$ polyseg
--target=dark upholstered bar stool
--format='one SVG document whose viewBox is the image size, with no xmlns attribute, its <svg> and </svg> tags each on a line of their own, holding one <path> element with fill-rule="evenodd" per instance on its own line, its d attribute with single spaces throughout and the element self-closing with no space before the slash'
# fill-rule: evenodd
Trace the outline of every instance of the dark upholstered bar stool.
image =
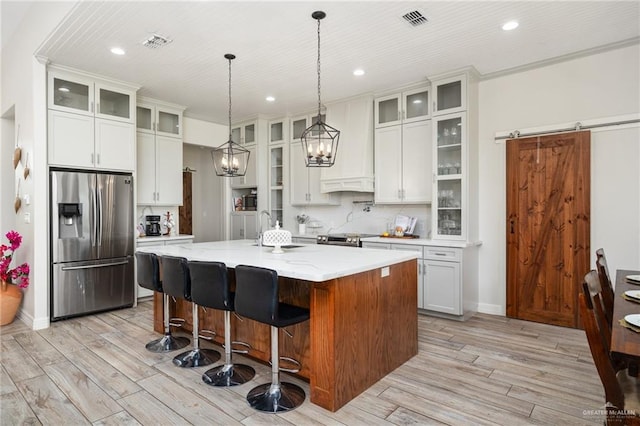
<svg viewBox="0 0 640 426">
<path fill-rule="evenodd" d="M 169 295 L 163 291 L 163 284 L 160 280 L 159 275 L 159 264 L 157 256 L 152 253 L 135 252 L 137 264 L 137 281 L 140 286 L 156 292 L 163 293 L 164 301 L 163 299 L 164 311 L 163 315 L 164 331 L 164 337 L 154 340 L 146 344 L 146 349 L 155 353 L 169 352 L 186 347 L 189 343 L 189 339 L 184 337 L 176 337 L 172 336 L 170 331 L 169 302 Z"/>
<path fill-rule="evenodd" d="M 252 389 L 247 396 L 247 400 L 251 407 L 257 410 L 270 413 L 275 413 L 294 409 L 303 403 L 305 398 L 305 391 L 295 384 L 279 381 L 279 344 L 278 336 L 279 328 L 290 326 L 310 319 L 310 313 L 307 309 L 279 302 L 278 276 L 276 271 L 263 268 L 241 265 L 235 267 L 236 293 L 235 306 L 236 312 L 240 315 L 271 326 L 271 353 L 272 375 L 271 383 L 262 384 Z"/>
<path fill-rule="evenodd" d="M 191 276 L 191 297 L 193 302 L 201 306 L 224 311 L 225 343 L 225 359 L 224 364 L 213 368 L 205 372 L 202 377 L 204 382 L 213 386 L 232 386 L 244 384 L 255 376 L 255 370 L 248 365 L 232 363 L 232 344 L 238 342 L 231 342 L 231 314 L 234 310 L 234 304 L 235 294 L 230 291 L 227 268 L 225 264 L 220 262 L 211 262 L 189 261 L 188 265 Z M 235 351 L 243 353 L 247 351 Z"/>
<path fill-rule="evenodd" d="M 161 265 L 163 276 L 163 280 L 165 293 L 177 298 L 182 298 L 186 300 L 191 300 L 191 280 L 187 260 L 181 257 L 167 256 L 163 256 L 161 260 Z M 204 366 L 212 364 L 220 359 L 220 353 L 211 349 L 201 349 L 199 346 L 199 328 L 198 307 L 197 303 L 192 303 L 193 328 L 193 337 L 194 347 L 192 350 L 184 352 L 174 357 L 173 362 L 177 366 L 186 368 Z"/>
</svg>

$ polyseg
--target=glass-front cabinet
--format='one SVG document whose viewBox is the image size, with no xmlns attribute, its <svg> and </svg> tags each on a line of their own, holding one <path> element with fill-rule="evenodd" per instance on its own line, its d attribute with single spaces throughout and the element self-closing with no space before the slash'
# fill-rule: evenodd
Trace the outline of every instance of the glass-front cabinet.
<svg viewBox="0 0 640 426">
<path fill-rule="evenodd" d="M 283 161 L 284 157 L 284 145 L 270 146 L 270 152 L 269 185 L 270 191 L 269 210 L 271 215 L 272 221 L 278 220 L 281 226 L 284 226 L 283 217 L 283 199 L 284 177 L 284 165 Z"/>
<path fill-rule="evenodd" d="M 307 128 L 313 124 L 317 123 L 318 119 L 318 114 L 314 115 L 307 115 L 303 116 L 295 117 L 291 119 L 291 143 L 301 142 L 301 138 L 303 133 Z M 326 119 L 326 114 L 319 115 L 324 122 Z M 313 135 L 318 133 L 312 133 Z"/>
<path fill-rule="evenodd" d="M 238 124 L 233 126 L 231 132 L 233 141 L 241 145 L 250 145 L 256 143 L 256 139 L 257 133 L 256 131 L 257 123 L 254 121 Z"/>
<path fill-rule="evenodd" d="M 153 133 L 165 136 L 180 138 L 182 137 L 182 109 L 171 109 L 157 104 L 141 102 L 139 101 L 136 107 L 136 126 L 138 132 Z"/>
<path fill-rule="evenodd" d="M 449 78 L 440 80 L 433 85 L 434 100 L 433 105 L 433 116 L 458 112 L 467 110 L 467 95 L 466 91 L 467 83 L 467 76 L 463 74 Z"/>
<path fill-rule="evenodd" d="M 133 113 L 135 102 L 135 92 L 104 82 L 94 80 L 87 76 L 72 74 L 61 71 L 49 72 L 48 89 L 49 93 L 48 100 L 49 109 L 127 122 L 134 122 Z"/>
<path fill-rule="evenodd" d="M 466 113 L 458 113 L 440 117 L 433 117 L 434 127 L 435 151 L 434 170 L 436 185 L 436 191 L 433 201 L 436 214 L 436 223 L 433 231 L 435 236 L 445 236 L 455 239 L 464 237 L 463 222 L 463 212 L 465 208 L 465 178 L 464 174 L 466 158 Z"/>
<path fill-rule="evenodd" d="M 377 98 L 375 102 L 375 127 L 378 128 L 416 121 L 420 121 L 430 117 L 429 106 L 429 88 L 420 88 Z"/>
</svg>

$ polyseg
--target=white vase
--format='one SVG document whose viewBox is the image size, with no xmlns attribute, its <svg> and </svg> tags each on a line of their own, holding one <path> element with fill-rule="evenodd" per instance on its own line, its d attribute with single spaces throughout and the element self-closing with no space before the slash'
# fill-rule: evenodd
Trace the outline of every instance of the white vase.
<svg viewBox="0 0 640 426">
<path fill-rule="evenodd" d="M 306 224 L 299 224 L 298 227 L 298 233 L 301 235 L 305 234 L 306 230 Z"/>
</svg>

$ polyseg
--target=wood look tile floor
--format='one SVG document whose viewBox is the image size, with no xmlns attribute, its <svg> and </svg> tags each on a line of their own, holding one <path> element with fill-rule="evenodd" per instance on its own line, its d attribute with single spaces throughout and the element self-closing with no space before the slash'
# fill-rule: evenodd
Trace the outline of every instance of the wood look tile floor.
<svg viewBox="0 0 640 426">
<path fill-rule="evenodd" d="M 145 343 L 160 336 L 152 331 L 152 303 L 146 301 L 133 308 L 54 323 L 47 330 L 31 331 L 20 320 L 0 329 L 0 424 L 103 425 L 212 425 L 354 425 L 493 424 L 506 425 L 542 424 L 602 424 L 603 417 L 597 413 L 604 404 L 604 395 L 583 331 L 480 314 L 465 322 L 460 322 L 419 315 L 419 354 L 378 382 L 337 412 L 329 412 L 307 401 L 295 411 L 276 415 L 257 413 L 245 403 L 245 395 L 254 385 L 269 381 L 270 367 L 239 356 L 234 359 L 254 366 L 258 375 L 248 384 L 231 388 L 214 388 L 202 383 L 201 376 L 208 367 L 185 369 L 175 367 L 170 360 L 178 353 L 154 354 L 144 350 Z M 301 385 L 308 394 L 309 385 L 283 373 L 284 379 Z"/>
</svg>

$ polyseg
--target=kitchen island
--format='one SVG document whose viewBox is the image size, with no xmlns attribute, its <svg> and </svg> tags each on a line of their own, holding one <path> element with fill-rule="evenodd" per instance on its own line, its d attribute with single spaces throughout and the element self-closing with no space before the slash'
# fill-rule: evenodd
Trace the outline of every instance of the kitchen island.
<svg viewBox="0 0 640 426">
<path fill-rule="evenodd" d="M 310 401 L 334 412 L 390 372 L 417 354 L 417 256 L 411 252 L 353 248 L 310 244 L 284 250 L 284 254 L 271 253 L 272 247 L 257 247 L 252 240 L 215 242 L 138 248 L 137 250 L 162 255 L 181 256 L 191 260 L 224 262 L 229 269 L 232 286 L 234 279 L 233 267 L 242 264 L 270 268 L 279 272 L 280 300 L 310 309 L 310 320 L 287 328 L 288 334 L 280 330 L 280 356 L 297 359 L 302 364 L 298 376 L 310 382 Z M 232 340 L 245 342 L 251 345 L 248 355 L 265 363 L 270 357 L 270 341 L 269 326 L 244 318 L 233 317 Z M 215 341 L 221 345 L 224 336 L 222 312 L 210 309 L 205 312 L 200 311 L 200 328 L 216 331 Z M 185 318 L 185 329 L 190 330 L 192 322 L 190 302 L 178 301 L 170 307 L 171 315 Z M 157 293 L 154 297 L 154 331 L 162 332 L 163 298 Z"/>
</svg>

